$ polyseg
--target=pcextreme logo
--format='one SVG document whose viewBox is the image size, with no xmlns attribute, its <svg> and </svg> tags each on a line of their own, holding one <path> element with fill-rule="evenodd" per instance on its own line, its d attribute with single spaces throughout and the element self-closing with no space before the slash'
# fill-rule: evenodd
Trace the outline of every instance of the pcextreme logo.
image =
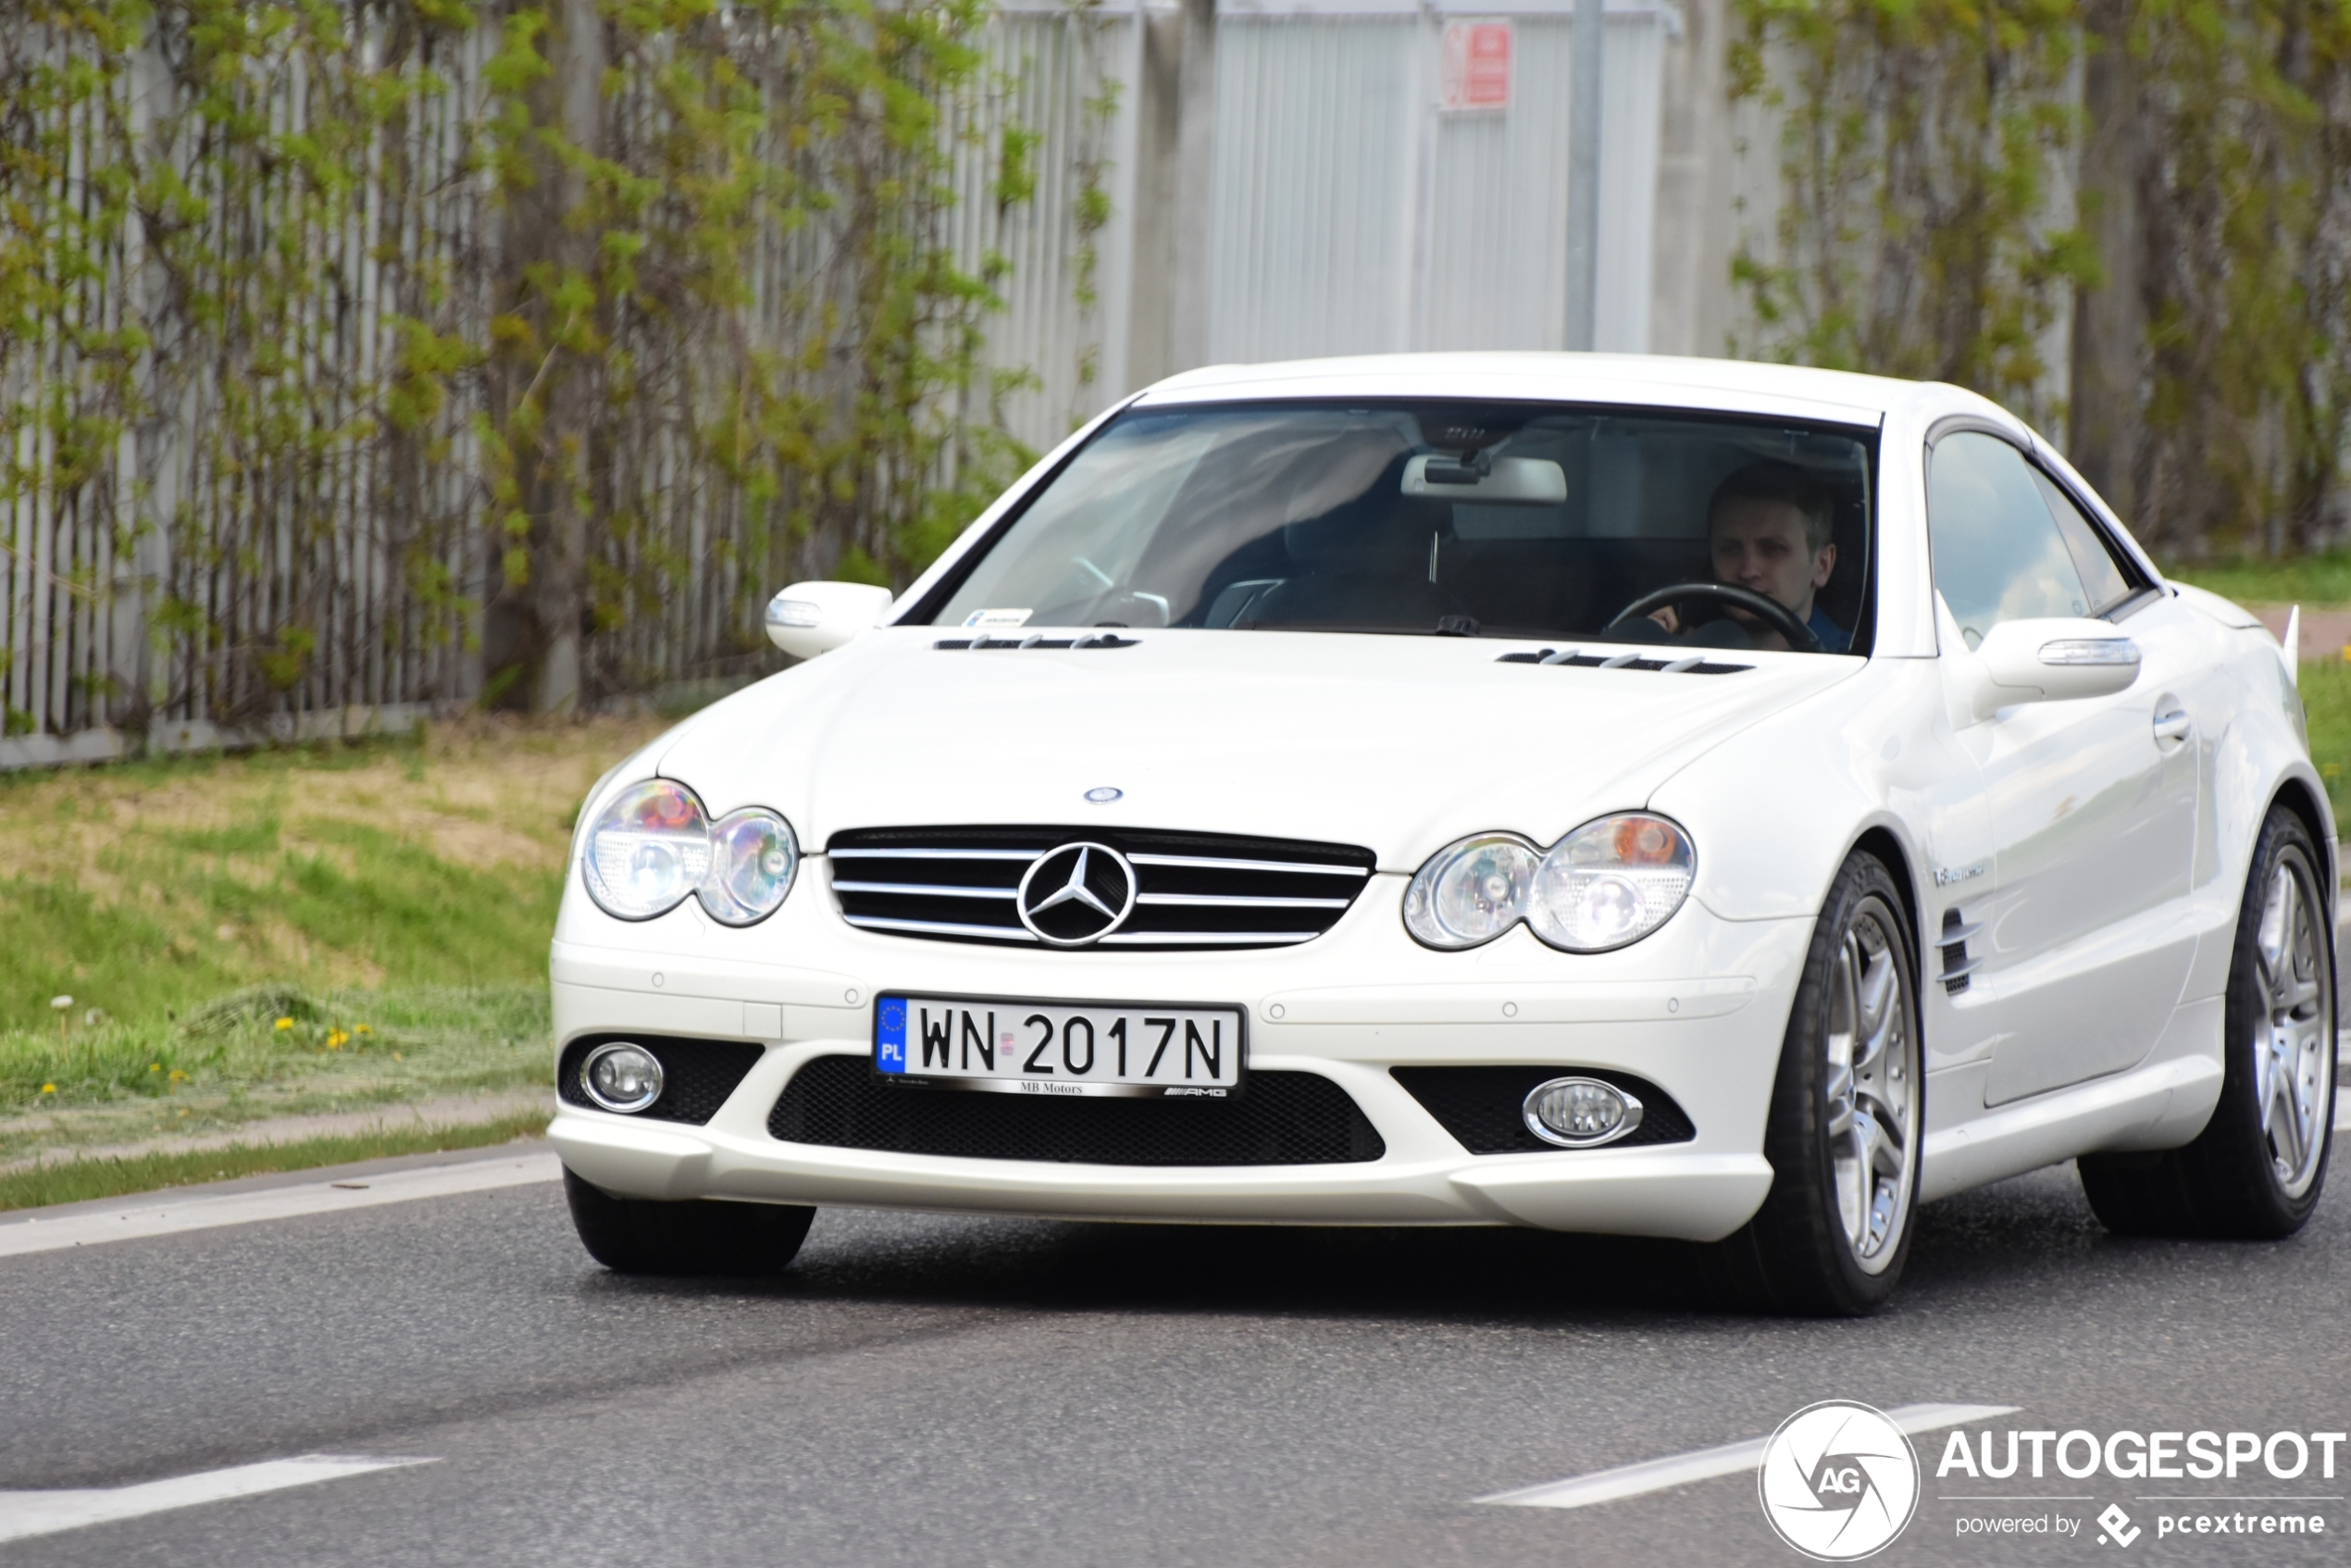
<svg viewBox="0 0 2351 1568">
<path fill-rule="evenodd" d="M 1759 1494 L 1766 1519 L 1792 1549 L 1820 1562 L 1848 1562 L 1869 1557 L 1894 1541 L 1910 1522 L 1919 1500 L 1922 1468 L 1908 1437 L 1885 1415 L 1872 1407 L 1850 1401 L 1826 1400 L 1807 1407 L 1785 1420 L 1767 1441 L 1758 1471 Z"/>
</svg>

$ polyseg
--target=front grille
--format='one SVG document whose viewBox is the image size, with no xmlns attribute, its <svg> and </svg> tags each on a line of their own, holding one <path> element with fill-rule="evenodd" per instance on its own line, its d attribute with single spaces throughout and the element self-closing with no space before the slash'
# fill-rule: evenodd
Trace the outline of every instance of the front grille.
<svg viewBox="0 0 2351 1568">
<path fill-rule="evenodd" d="M 915 1088 L 881 1079 L 863 1056 L 815 1057 L 796 1074 L 770 1113 L 768 1130 L 778 1140 L 900 1153 L 1134 1166 L 1231 1166 L 1364 1163 L 1383 1158 L 1385 1142 L 1342 1088 L 1317 1074 L 1273 1071 L 1250 1074 L 1241 1095 L 1230 1100 L 1066 1099 Z"/>
<path fill-rule="evenodd" d="M 700 1125 L 713 1117 L 763 1054 L 764 1046 L 749 1042 L 664 1038 L 631 1033 L 594 1035 L 572 1041 L 564 1051 L 557 1072 L 559 1099 L 569 1104 L 600 1110 L 580 1085 L 580 1069 L 586 1056 L 599 1045 L 623 1039 L 645 1048 L 663 1064 L 663 1095 L 637 1116 Z"/>
<path fill-rule="evenodd" d="M 1032 861 L 1066 843 L 1103 843 L 1126 855 L 1134 866 L 1138 897 L 1126 922 L 1092 945 L 1137 950 L 1238 949 L 1289 945 L 1312 940 L 1335 925 L 1365 884 L 1376 861 L 1371 851 L 1349 846 L 1263 838 L 1088 827 L 856 829 L 831 840 L 832 885 L 847 922 L 861 928 L 931 940 L 1043 945 L 1019 920 L 1014 897 Z"/>
<path fill-rule="evenodd" d="M 1684 1110 L 1658 1086 L 1630 1074 L 1580 1066 L 1420 1066 L 1390 1068 L 1391 1074 L 1471 1154 L 1518 1152 L 1573 1152 L 1536 1137 L 1524 1123 L 1523 1102 L 1535 1087 L 1552 1078 L 1574 1076 L 1599 1079 L 1633 1094 L 1643 1104 L 1643 1122 L 1632 1132 L 1602 1148 L 1624 1148 L 1683 1142 L 1694 1139 L 1694 1127 Z"/>
</svg>

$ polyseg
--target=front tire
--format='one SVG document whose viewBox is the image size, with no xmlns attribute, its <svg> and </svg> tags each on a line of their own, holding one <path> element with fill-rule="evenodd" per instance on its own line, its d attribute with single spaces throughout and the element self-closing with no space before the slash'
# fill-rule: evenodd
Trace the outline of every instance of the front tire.
<svg viewBox="0 0 2351 1568">
<path fill-rule="evenodd" d="M 606 1193 L 566 1169 L 564 1179 L 567 1202 L 578 1237 L 592 1258 L 611 1270 L 630 1274 L 754 1277 L 777 1274 L 792 1263 L 816 1213 L 813 1207 L 717 1201 L 661 1201 L 624 1198 Z"/>
<path fill-rule="evenodd" d="M 1913 1228 L 1924 1119 L 1915 954 L 1899 890 L 1881 860 L 1857 851 L 1839 870 L 1815 928 L 1782 1048 L 1765 1136 L 1765 1152 L 1775 1178 L 1758 1215 L 1717 1249 L 1735 1297 L 1749 1310 L 1811 1315 L 1862 1315 L 1876 1310 L 1893 1293 L 1905 1263 Z"/>
<path fill-rule="evenodd" d="M 2321 893 L 2320 859 L 2302 821 L 2284 807 L 2272 807 L 2257 844 L 2237 925 L 2225 1006 L 2224 1081 L 2219 1100 L 2203 1133 L 2183 1148 L 2154 1153 L 2084 1155 L 2076 1163 L 2085 1193 L 2100 1223 L 2118 1234 L 2276 1240 L 2298 1232 L 2317 1206 L 2330 1156 L 2335 1088 L 2335 982 L 2329 904 Z"/>
</svg>

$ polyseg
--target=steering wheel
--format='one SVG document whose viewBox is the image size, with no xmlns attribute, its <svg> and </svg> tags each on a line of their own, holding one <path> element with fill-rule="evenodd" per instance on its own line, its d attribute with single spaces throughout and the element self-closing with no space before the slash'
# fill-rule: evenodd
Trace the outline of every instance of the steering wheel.
<svg viewBox="0 0 2351 1568">
<path fill-rule="evenodd" d="M 1703 600 L 1737 607 L 1751 613 L 1785 639 L 1792 651 L 1816 653 L 1822 648 L 1817 635 L 1786 606 L 1765 595 L 1737 586 L 1713 581 L 1690 581 L 1666 586 L 1644 594 L 1626 605 L 1608 625 L 1611 628 L 1648 616 L 1650 612 L 1670 604 Z"/>
</svg>

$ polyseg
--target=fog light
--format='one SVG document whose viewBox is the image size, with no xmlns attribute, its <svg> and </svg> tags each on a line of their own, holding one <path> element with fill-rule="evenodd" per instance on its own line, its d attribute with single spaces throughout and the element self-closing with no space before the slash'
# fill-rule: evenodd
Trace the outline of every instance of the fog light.
<svg viewBox="0 0 2351 1568">
<path fill-rule="evenodd" d="M 1525 1125 L 1536 1136 L 1550 1143 L 1567 1147 L 1590 1147 L 1611 1142 L 1632 1132 L 1641 1123 L 1643 1109 L 1637 1098 L 1610 1083 L 1588 1077 L 1561 1077 L 1539 1084 L 1526 1096 L 1523 1110 Z"/>
<path fill-rule="evenodd" d="M 599 1046 L 587 1056 L 580 1069 L 580 1084 L 590 1099 L 602 1108 L 616 1113 L 630 1114 L 644 1111 L 658 1100 L 664 1089 L 664 1074 L 660 1062 L 648 1051 L 635 1043 L 615 1042 Z"/>
</svg>

